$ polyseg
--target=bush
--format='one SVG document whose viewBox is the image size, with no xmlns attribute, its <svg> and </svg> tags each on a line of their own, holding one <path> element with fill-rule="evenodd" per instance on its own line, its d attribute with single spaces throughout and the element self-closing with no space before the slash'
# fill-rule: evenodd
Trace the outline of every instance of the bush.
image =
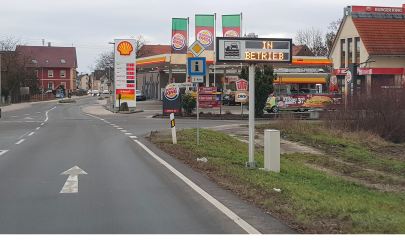
<svg viewBox="0 0 405 240">
<path fill-rule="evenodd" d="M 370 97 L 359 97 L 350 104 L 347 109 L 338 111 L 325 113 L 325 125 L 331 128 L 336 128 L 352 132 L 359 131 L 371 132 L 378 135 L 385 140 L 397 143 L 405 142 L 405 98 L 403 94 L 396 94 L 397 89 L 386 89 L 387 91 L 377 93 L 373 93 Z"/>
<path fill-rule="evenodd" d="M 194 95 L 187 94 L 183 94 L 182 97 L 181 104 L 184 111 L 187 115 L 190 115 L 196 107 L 196 99 L 192 96 Z"/>
</svg>

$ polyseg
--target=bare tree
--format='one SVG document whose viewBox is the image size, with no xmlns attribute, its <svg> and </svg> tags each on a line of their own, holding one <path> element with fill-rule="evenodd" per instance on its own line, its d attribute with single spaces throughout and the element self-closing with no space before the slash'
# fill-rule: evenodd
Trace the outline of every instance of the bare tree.
<svg viewBox="0 0 405 240">
<path fill-rule="evenodd" d="M 16 94 L 17 96 L 19 93 L 19 87 L 22 86 L 30 87 L 31 91 L 38 91 L 39 81 L 36 73 L 36 69 L 30 66 L 32 53 L 26 52 L 22 52 L 18 46 L 22 45 L 20 40 L 11 37 L 0 39 L 0 43 L 2 51 L 2 64 L 1 62 L 2 70 L 2 95 Z"/>
<path fill-rule="evenodd" d="M 327 54 L 327 47 L 326 47 L 324 34 L 322 30 L 313 27 L 311 28 L 298 30 L 295 37 L 294 42 L 295 45 L 305 45 L 313 52 L 315 56 L 326 56 Z"/>
<path fill-rule="evenodd" d="M 325 37 L 325 43 L 327 48 L 327 52 L 329 53 L 333 46 L 333 43 L 336 36 L 338 30 L 342 21 L 342 20 L 340 17 L 338 20 L 334 21 L 331 22 L 328 27 L 328 30 Z"/>
<path fill-rule="evenodd" d="M 136 35 L 138 36 L 131 36 L 131 38 L 135 39 L 135 43 L 136 57 L 137 59 L 152 55 L 153 54 L 153 50 L 152 48 L 148 48 L 146 45 L 150 43 L 150 41 L 146 39 L 141 35 Z M 143 47 L 144 46 L 146 47 Z"/>
</svg>

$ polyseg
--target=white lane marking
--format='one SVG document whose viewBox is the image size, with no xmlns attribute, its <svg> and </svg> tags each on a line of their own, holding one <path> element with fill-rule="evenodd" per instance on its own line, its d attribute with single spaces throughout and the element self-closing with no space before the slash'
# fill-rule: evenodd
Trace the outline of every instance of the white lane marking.
<svg viewBox="0 0 405 240">
<path fill-rule="evenodd" d="M 16 143 L 14 144 L 19 144 L 23 142 L 25 139 L 22 139 Z"/>
<path fill-rule="evenodd" d="M 39 130 L 40 128 L 41 127 L 37 127 L 36 130 Z"/>
<path fill-rule="evenodd" d="M 198 193 L 206 199 L 217 208 L 237 224 L 242 228 L 249 234 L 262 234 L 237 215 L 230 210 L 225 206 L 202 189 L 178 171 L 173 167 L 158 156 L 154 153 L 148 148 L 137 140 L 133 140 L 137 143 L 147 152 L 159 162 L 167 168 L 178 177 Z"/>
<path fill-rule="evenodd" d="M 26 133 L 18 138 L 19 139 L 20 139 L 29 133 L 28 131 L 27 133 Z"/>
<path fill-rule="evenodd" d="M 23 118 L 25 119 L 32 120 L 34 118 L 28 117 Z"/>
<path fill-rule="evenodd" d="M 32 136 L 35 132 L 30 132 L 32 133 L 28 134 L 28 136 Z"/>
<path fill-rule="evenodd" d="M 36 122 L 34 121 L 24 121 L 27 122 Z"/>
<path fill-rule="evenodd" d="M 10 150 L 0 150 L 0 156 L 9 151 Z"/>
<path fill-rule="evenodd" d="M 122 128 L 116 128 L 119 130 L 124 129 Z"/>
<path fill-rule="evenodd" d="M 26 115 L 31 115 L 29 114 L 23 114 Z"/>
<path fill-rule="evenodd" d="M 43 123 L 41 123 L 41 126 L 45 124 Z"/>
<path fill-rule="evenodd" d="M 60 174 L 63 175 L 69 175 L 69 176 L 63 187 L 60 192 L 61 193 L 78 193 L 78 175 L 81 174 L 87 174 L 86 172 L 81 169 L 77 166 L 75 166 L 70 169 Z"/>
<path fill-rule="evenodd" d="M 136 136 L 129 136 L 130 138 L 135 139 L 138 137 Z"/>
<path fill-rule="evenodd" d="M 20 122 L 21 123 L 23 121 L 13 121 L 16 122 Z"/>
<path fill-rule="evenodd" d="M 124 133 L 127 135 L 132 135 L 132 133 Z"/>
<path fill-rule="evenodd" d="M 105 122 L 105 123 L 110 124 L 110 122 L 106 121 Z"/>
<path fill-rule="evenodd" d="M 121 130 L 121 132 L 127 132 L 127 130 Z"/>
<path fill-rule="evenodd" d="M 12 122 L 10 121 L 1 121 L 4 122 Z"/>
<path fill-rule="evenodd" d="M 45 122 L 47 122 L 49 118 L 48 116 L 48 112 L 56 108 L 56 106 L 51 109 L 45 112 L 46 113 L 46 117 Z"/>
<path fill-rule="evenodd" d="M 42 112 L 36 112 L 37 114 Z"/>
<path fill-rule="evenodd" d="M 105 121 L 104 120 L 104 119 L 99 118 L 99 120 Z"/>
<path fill-rule="evenodd" d="M 13 116 L 10 118 L 14 118 L 19 116 Z"/>
</svg>

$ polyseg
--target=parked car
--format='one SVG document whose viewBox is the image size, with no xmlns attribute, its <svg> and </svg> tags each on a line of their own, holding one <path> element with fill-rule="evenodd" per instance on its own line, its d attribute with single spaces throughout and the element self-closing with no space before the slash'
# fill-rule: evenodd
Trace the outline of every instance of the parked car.
<svg viewBox="0 0 405 240">
<path fill-rule="evenodd" d="M 45 94 L 52 93 L 53 93 L 53 90 L 51 89 L 49 89 L 44 92 Z"/>
<path fill-rule="evenodd" d="M 141 90 L 136 90 L 136 100 L 145 101 L 146 99 L 146 95 L 144 94 L 143 93 Z"/>
<path fill-rule="evenodd" d="M 109 94 L 109 91 L 107 90 L 103 90 L 103 92 L 101 93 L 105 94 Z"/>
<path fill-rule="evenodd" d="M 240 102 L 235 102 L 235 94 L 228 94 L 224 95 L 224 96 L 222 100 L 222 105 L 225 105 L 226 104 L 230 106 L 231 105 L 236 105 L 236 104 L 240 105 Z"/>
<path fill-rule="evenodd" d="M 92 96 L 100 96 L 100 94 L 99 90 L 93 90 L 92 92 Z"/>
<path fill-rule="evenodd" d="M 90 88 L 87 92 L 88 95 L 92 95 L 92 90 Z"/>
</svg>

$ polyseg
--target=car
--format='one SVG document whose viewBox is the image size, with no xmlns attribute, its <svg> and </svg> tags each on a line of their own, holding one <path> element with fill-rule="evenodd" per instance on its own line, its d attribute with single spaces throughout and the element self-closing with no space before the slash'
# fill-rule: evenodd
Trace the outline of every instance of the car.
<svg viewBox="0 0 405 240">
<path fill-rule="evenodd" d="M 52 93 L 53 93 L 53 90 L 49 89 L 44 92 L 45 94 Z"/>
<path fill-rule="evenodd" d="M 90 88 L 87 92 L 88 95 L 92 95 L 92 90 Z"/>
<path fill-rule="evenodd" d="M 109 91 L 107 90 L 103 90 L 103 92 L 101 93 L 105 94 L 109 94 Z"/>
<path fill-rule="evenodd" d="M 145 101 L 146 99 L 146 95 L 144 94 L 143 93 L 141 90 L 136 90 L 136 100 Z"/>
<path fill-rule="evenodd" d="M 236 104 L 240 105 L 240 102 L 235 102 L 235 94 L 228 94 L 224 95 L 224 96 L 222 100 L 222 105 L 225 105 L 226 104 L 230 106 L 231 105 L 236 105 Z"/>
<path fill-rule="evenodd" d="M 100 94 L 99 90 L 93 90 L 92 92 L 92 96 L 100 96 Z"/>
</svg>

